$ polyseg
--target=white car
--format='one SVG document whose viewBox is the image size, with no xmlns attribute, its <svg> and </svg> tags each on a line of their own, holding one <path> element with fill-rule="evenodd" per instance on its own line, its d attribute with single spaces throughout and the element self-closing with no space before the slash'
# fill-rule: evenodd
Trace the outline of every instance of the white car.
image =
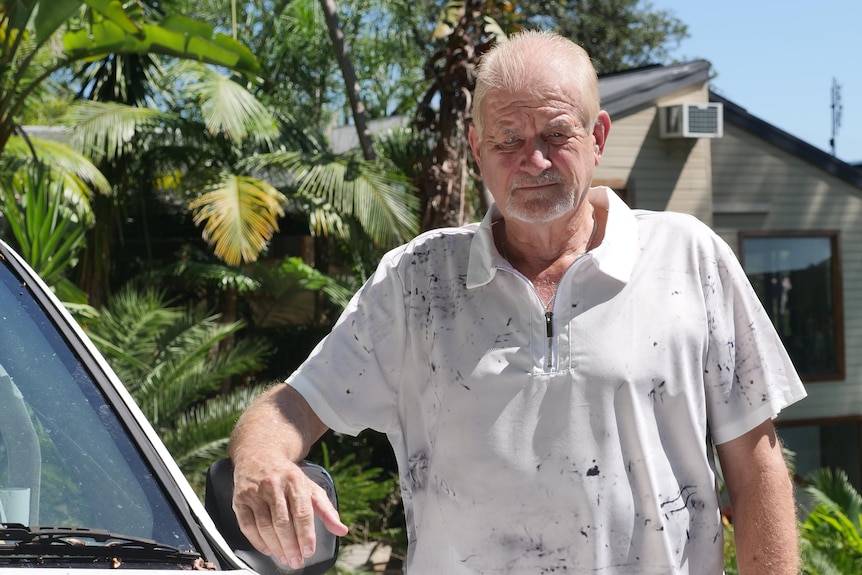
<svg viewBox="0 0 862 575">
<path fill-rule="evenodd" d="M 239 573 L 284 574 L 274 562 L 254 551 L 239 531 L 230 507 L 231 477 L 229 460 L 220 461 L 211 468 L 205 508 L 136 404 L 98 351 L 52 292 L 8 245 L 0 241 L 0 572 L 32 573 L 32 568 L 49 569 L 72 575 L 107 569 L 139 570 L 152 574 L 190 570 L 215 570 Z M 296 573 L 323 574 L 334 564 L 338 541 L 319 525 L 318 554 Z M 331 480 L 323 469 L 309 464 L 306 471 L 327 488 L 335 502 Z"/>
</svg>

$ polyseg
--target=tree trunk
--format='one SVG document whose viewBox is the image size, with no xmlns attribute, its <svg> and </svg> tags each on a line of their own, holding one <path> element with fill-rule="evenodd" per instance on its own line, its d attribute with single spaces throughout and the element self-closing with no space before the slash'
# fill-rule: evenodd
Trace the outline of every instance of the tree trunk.
<svg viewBox="0 0 862 575">
<path fill-rule="evenodd" d="M 479 0 L 467 0 L 464 12 L 455 29 L 448 37 L 444 66 L 439 82 L 440 100 L 437 124 L 438 138 L 431 163 L 426 169 L 419 183 L 423 200 L 422 230 L 426 230 L 440 227 L 463 225 L 471 216 L 465 208 L 465 190 L 468 178 L 468 161 L 469 157 L 467 134 L 472 92 L 475 81 L 475 70 L 478 59 L 476 47 L 482 32 L 483 2 Z"/>
<path fill-rule="evenodd" d="M 372 161 L 376 158 L 366 121 L 364 104 L 361 99 L 359 85 L 349 57 L 349 51 L 345 41 L 344 34 L 339 25 L 335 0 L 321 0 L 321 4 L 337 60 L 345 82 L 345 86 L 350 104 L 363 156 L 367 161 Z"/>
</svg>

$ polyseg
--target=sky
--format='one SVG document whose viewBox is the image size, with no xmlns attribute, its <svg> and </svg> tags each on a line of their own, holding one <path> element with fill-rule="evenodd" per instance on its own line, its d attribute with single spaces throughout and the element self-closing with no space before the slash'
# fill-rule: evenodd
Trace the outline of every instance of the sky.
<svg viewBox="0 0 862 575">
<path fill-rule="evenodd" d="M 851 163 L 862 163 L 862 0 L 713 0 L 709 2 L 694 0 L 645 0 L 655 10 L 666 10 L 687 25 L 689 36 L 670 52 L 677 61 L 708 60 L 715 76 L 710 85 L 712 90 L 762 120 L 830 154 L 833 118 L 832 102 L 833 81 L 839 85 L 842 108 L 835 140 L 835 154 L 838 159 Z"/>
</svg>

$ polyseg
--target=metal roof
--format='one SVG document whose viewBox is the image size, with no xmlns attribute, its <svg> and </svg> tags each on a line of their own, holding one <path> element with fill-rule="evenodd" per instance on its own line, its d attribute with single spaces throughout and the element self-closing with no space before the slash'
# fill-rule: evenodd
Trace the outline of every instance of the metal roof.
<svg viewBox="0 0 862 575">
<path fill-rule="evenodd" d="M 711 64 L 703 59 L 687 63 L 667 66 L 656 65 L 602 76 L 598 79 L 601 105 L 612 117 L 652 104 L 661 97 L 697 83 L 708 82 Z"/>
</svg>

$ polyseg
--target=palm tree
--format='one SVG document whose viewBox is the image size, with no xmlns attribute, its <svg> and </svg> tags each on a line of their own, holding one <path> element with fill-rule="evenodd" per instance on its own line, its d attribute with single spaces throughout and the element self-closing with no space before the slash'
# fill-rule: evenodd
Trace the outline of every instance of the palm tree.
<svg viewBox="0 0 862 575">
<path fill-rule="evenodd" d="M 11 138 L 22 131 L 18 119 L 31 94 L 38 90 L 53 74 L 79 61 L 104 57 L 113 54 L 163 54 L 203 61 L 247 72 L 255 72 L 258 63 L 250 52 L 236 41 L 216 33 L 212 28 L 181 16 L 167 16 L 157 23 L 150 20 L 143 11 L 129 12 L 119 3 L 108 0 L 67 0 L 59 4 L 45 0 L 1 0 L 0 5 L 0 59 L 4 64 L 0 69 L 0 154 Z M 90 13 L 84 18 L 74 17 L 85 7 Z M 63 49 L 58 50 L 56 44 L 62 42 Z"/>
<path fill-rule="evenodd" d="M 91 162 L 65 144 L 28 135 L 20 123 L 28 105 L 53 76 L 81 61 L 119 55 L 165 55 L 202 61 L 253 74 L 258 65 L 250 51 L 234 40 L 219 34 L 211 27 L 181 16 L 166 15 L 144 10 L 140 3 L 128 10 L 120 3 L 109 0 L 65 0 L 61 3 L 45 0 L 0 0 L 0 105 L 0 197 L 7 209 L 25 200 L 20 182 L 27 179 L 26 171 L 37 169 L 56 173 L 50 177 L 64 181 L 63 193 L 92 217 L 90 188 L 100 192 L 96 200 L 111 191 L 106 178 Z"/>
<path fill-rule="evenodd" d="M 81 103 L 73 107 L 69 123 L 75 127 L 74 143 L 78 149 L 98 151 L 107 163 L 138 162 L 147 173 L 139 174 L 133 179 L 140 190 L 142 181 L 156 182 L 159 188 L 151 190 L 172 202 L 186 205 L 219 259 L 231 267 L 256 261 L 277 228 L 287 206 L 307 212 L 313 233 L 348 239 L 353 222 L 380 246 L 388 247 L 413 235 L 416 230 L 417 205 L 406 179 L 384 170 L 379 164 L 351 156 L 328 153 L 321 141 L 279 121 L 238 83 L 207 68 L 187 64 L 182 67 L 183 84 L 177 83 L 188 97 L 181 111 L 164 112 L 121 105 L 92 102 Z"/>
</svg>

